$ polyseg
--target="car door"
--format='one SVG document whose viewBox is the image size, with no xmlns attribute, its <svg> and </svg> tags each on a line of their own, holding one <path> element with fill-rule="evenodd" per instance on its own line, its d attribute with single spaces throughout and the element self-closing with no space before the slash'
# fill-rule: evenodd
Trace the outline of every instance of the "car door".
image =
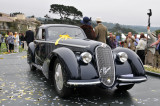
<svg viewBox="0 0 160 106">
<path fill-rule="evenodd" d="M 45 40 L 45 29 L 39 28 L 36 38 L 35 42 L 34 40 L 35 46 L 35 60 L 36 64 L 41 65 L 42 66 L 46 56 L 45 53 L 45 43 L 46 45 Z"/>
</svg>

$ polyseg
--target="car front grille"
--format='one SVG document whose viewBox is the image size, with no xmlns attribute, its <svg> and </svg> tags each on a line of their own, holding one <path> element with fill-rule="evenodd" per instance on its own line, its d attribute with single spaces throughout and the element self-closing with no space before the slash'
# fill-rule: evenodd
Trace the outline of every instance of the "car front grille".
<svg viewBox="0 0 160 106">
<path fill-rule="evenodd" d="M 105 86 L 110 87 L 114 84 L 115 78 L 115 68 L 113 59 L 112 52 L 110 47 L 106 45 L 105 47 L 103 46 L 99 46 L 96 48 L 96 52 L 97 64 L 99 74 L 101 81 Z"/>
</svg>

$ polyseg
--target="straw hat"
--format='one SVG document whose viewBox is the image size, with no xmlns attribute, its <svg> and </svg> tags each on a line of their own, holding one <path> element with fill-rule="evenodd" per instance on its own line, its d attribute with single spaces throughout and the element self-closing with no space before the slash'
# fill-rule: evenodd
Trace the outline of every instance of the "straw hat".
<svg viewBox="0 0 160 106">
<path fill-rule="evenodd" d="M 97 17 L 96 20 L 98 22 L 102 22 L 102 19 L 99 17 Z"/>
</svg>

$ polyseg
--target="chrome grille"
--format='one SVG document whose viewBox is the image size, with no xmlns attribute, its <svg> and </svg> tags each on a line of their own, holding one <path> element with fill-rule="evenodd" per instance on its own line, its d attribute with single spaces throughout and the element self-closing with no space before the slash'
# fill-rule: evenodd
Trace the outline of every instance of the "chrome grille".
<svg viewBox="0 0 160 106">
<path fill-rule="evenodd" d="M 106 47 L 102 46 L 98 46 L 96 49 L 96 53 L 97 63 L 98 70 L 101 81 L 105 86 L 110 87 L 114 84 L 115 78 L 115 68 L 113 59 L 112 52 L 110 47 L 106 45 Z"/>
</svg>

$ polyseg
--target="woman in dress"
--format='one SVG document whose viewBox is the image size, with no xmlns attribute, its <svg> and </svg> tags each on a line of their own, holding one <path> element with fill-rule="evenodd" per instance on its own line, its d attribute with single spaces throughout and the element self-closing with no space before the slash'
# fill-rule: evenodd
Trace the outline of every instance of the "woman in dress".
<svg viewBox="0 0 160 106">
<path fill-rule="evenodd" d="M 18 54 L 19 50 L 19 36 L 16 31 L 14 37 L 15 37 L 14 44 L 14 52 L 17 52 Z"/>
</svg>

